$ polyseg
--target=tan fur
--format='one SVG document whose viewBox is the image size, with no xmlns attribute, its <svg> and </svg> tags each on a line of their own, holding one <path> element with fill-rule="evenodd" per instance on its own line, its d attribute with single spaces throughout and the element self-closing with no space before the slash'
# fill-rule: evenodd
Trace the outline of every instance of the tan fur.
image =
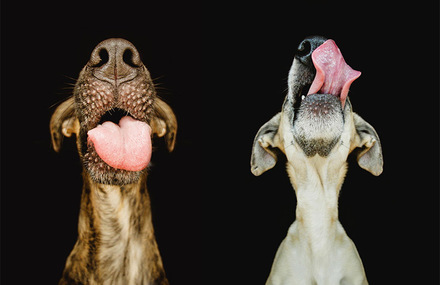
<svg viewBox="0 0 440 285">
<path fill-rule="evenodd" d="M 368 284 L 362 263 L 354 243 L 347 235 L 338 218 L 338 196 L 347 171 L 347 157 L 352 152 L 356 152 L 359 166 L 376 175 L 380 175 L 383 168 L 382 152 L 379 139 L 373 127 L 352 111 L 352 107 L 348 97 L 343 108 L 336 94 L 315 94 L 304 96 L 301 92 L 312 80 L 314 71 L 304 58 L 303 52 L 295 58 L 289 73 L 289 90 L 281 111 L 261 127 L 254 140 L 251 159 L 251 170 L 254 175 L 258 176 L 275 166 L 279 152 L 287 157 L 287 173 L 297 196 L 296 220 L 290 227 L 275 256 L 271 271 L 266 285 L 293 285 L 297 284 L 308 285 L 364 285 Z M 323 41 L 321 36 L 304 40 L 311 42 L 315 48 Z M 317 102 L 314 106 L 325 106 L 325 112 L 321 112 L 318 107 L 310 107 Z"/>
</svg>

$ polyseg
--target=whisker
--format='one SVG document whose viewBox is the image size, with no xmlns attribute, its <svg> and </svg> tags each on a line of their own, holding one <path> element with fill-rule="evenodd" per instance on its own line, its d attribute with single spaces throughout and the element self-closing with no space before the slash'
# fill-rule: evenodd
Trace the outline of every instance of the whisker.
<svg viewBox="0 0 440 285">
<path fill-rule="evenodd" d="M 345 145 L 343 140 L 341 140 L 341 146 L 343 146 L 347 148 L 348 149 L 350 149 L 350 147 L 346 145 Z"/>
<path fill-rule="evenodd" d="M 294 145 L 294 142 L 292 140 L 291 144 L 288 145 L 284 148 L 286 148 L 290 147 Z"/>
<path fill-rule="evenodd" d="M 157 82 L 154 82 L 165 77 L 165 75 L 160 75 L 160 76 L 153 78 L 152 79 L 153 83 L 157 84 L 155 83 Z"/>
<path fill-rule="evenodd" d="M 65 75 L 63 76 L 75 82 L 77 81 L 77 78 L 74 78 L 67 75 Z"/>
<path fill-rule="evenodd" d="M 72 98 L 74 96 L 72 95 L 66 98 L 60 99 L 53 104 L 49 106 L 49 109 L 53 108 L 65 101 L 66 101 Z M 75 104 L 74 103 L 74 100 L 73 99 L 71 105 Z"/>
</svg>

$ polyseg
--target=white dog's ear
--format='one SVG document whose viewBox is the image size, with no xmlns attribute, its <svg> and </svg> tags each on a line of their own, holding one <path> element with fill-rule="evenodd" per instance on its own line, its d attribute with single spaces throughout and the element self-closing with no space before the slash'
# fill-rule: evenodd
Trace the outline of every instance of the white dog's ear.
<svg viewBox="0 0 440 285">
<path fill-rule="evenodd" d="M 276 146 L 275 142 L 280 122 L 281 114 L 280 112 L 270 120 L 263 125 L 259 130 L 254 140 L 253 145 L 251 157 L 251 171 L 256 177 L 275 166 L 277 159 Z"/>
<path fill-rule="evenodd" d="M 383 170 L 383 161 L 382 150 L 379 138 L 374 128 L 357 114 L 353 112 L 356 131 L 359 138 L 359 142 L 358 146 L 360 149 L 357 154 L 357 160 L 360 167 L 368 171 L 374 175 L 377 176 L 381 174 Z"/>
</svg>

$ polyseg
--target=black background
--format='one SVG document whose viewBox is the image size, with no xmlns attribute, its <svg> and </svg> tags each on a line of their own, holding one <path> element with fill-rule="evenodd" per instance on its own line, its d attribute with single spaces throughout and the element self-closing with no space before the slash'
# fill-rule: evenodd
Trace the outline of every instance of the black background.
<svg viewBox="0 0 440 285">
<path fill-rule="evenodd" d="M 131 41 L 139 50 L 143 60 L 158 85 L 158 93 L 175 110 L 179 125 L 176 150 L 168 155 L 162 140 L 156 140 L 148 182 L 152 203 L 156 235 L 170 284 L 264 284 L 277 249 L 294 219 L 296 199 L 286 173 L 283 159 L 271 170 L 259 177 L 251 175 L 249 163 L 253 138 L 260 126 L 280 110 L 287 89 L 287 75 L 297 46 L 305 36 L 319 34 L 335 40 L 348 64 L 363 74 L 350 88 L 350 98 L 355 111 L 376 128 L 381 140 L 385 164 L 383 175 L 375 177 L 359 168 L 354 159 L 350 159 L 350 167 L 340 195 L 339 212 L 341 223 L 358 248 L 370 284 L 434 284 L 438 277 L 438 105 L 438 7 L 398 6 L 367 2 L 338 5 L 322 2 L 311 4 L 280 6 L 266 2 L 249 5 L 177 2 L 143 3 L 102 3 L 98 5 L 77 2 L 27 3 L 2 0 L 1 139 L 1 229 L 2 281 L 6 284 L 56 283 L 60 277 L 65 261 L 75 242 L 81 190 L 81 168 L 73 139 L 65 139 L 61 153 L 56 154 L 51 148 L 48 124 L 56 105 L 71 94 L 71 88 L 95 45 L 108 37 L 122 37 Z"/>
</svg>

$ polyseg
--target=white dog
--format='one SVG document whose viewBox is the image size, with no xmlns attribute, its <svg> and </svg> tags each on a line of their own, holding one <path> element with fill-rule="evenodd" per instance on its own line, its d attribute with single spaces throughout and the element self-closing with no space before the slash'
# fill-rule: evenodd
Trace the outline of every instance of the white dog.
<svg viewBox="0 0 440 285">
<path fill-rule="evenodd" d="M 266 285 L 286 284 L 368 284 L 361 260 L 354 244 L 347 235 L 338 219 L 338 197 L 347 169 L 347 157 L 354 150 L 357 154 L 358 165 L 375 175 L 381 175 L 383 167 L 382 151 L 378 136 L 373 127 L 352 111 L 352 106 L 347 97 L 349 85 L 361 74 L 347 65 L 334 41 L 316 36 L 307 38 L 300 44 L 289 74 L 288 83 L 289 89 L 281 111 L 260 128 L 254 141 L 251 160 L 251 171 L 256 177 L 275 165 L 280 150 L 287 156 L 287 171 L 297 197 L 296 220 L 289 229 L 287 236 L 281 244 L 276 254 Z"/>
</svg>

